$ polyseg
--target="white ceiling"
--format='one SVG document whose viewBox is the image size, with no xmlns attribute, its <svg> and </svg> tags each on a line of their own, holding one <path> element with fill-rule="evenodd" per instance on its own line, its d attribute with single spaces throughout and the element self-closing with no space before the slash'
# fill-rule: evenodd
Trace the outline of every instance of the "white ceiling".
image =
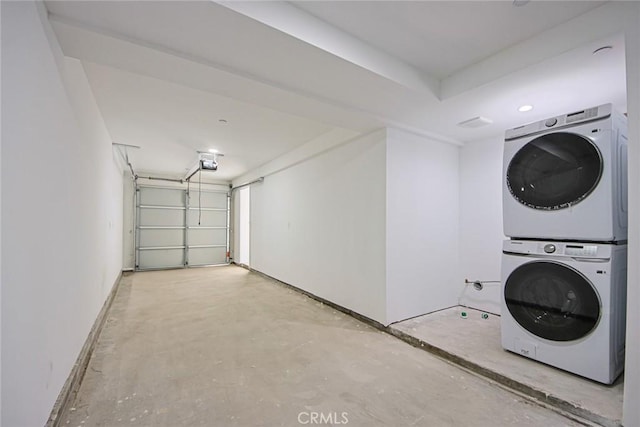
<svg viewBox="0 0 640 427">
<path fill-rule="evenodd" d="M 197 158 L 197 151 L 216 148 L 225 154 L 212 178 L 227 181 L 314 139 L 346 138 L 384 126 L 395 126 L 445 142 L 461 144 L 503 134 L 505 129 L 535 120 L 607 102 L 626 112 L 624 41 L 616 26 L 625 10 L 620 2 L 534 1 L 516 8 L 509 1 L 439 2 L 279 2 L 143 1 L 137 2 L 47 1 L 51 22 L 65 54 L 82 61 L 113 141 L 143 147 L 130 153 L 137 173 L 182 177 Z M 460 128 L 457 122 L 481 115 L 494 121 L 491 125 L 475 129 Z M 535 109 L 526 115 L 515 111 L 520 104 L 533 103 Z M 599 56 L 591 53 L 604 44 L 615 48 Z"/>
<path fill-rule="evenodd" d="M 220 171 L 224 176 L 234 177 L 263 164 L 266 159 L 283 154 L 331 130 L 330 126 L 322 123 L 214 94 L 205 92 L 162 80 L 99 65 L 89 63 L 84 65 L 95 97 L 114 141 L 129 143 L 152 141 L 153 145 L 147 146 L 140 152 L 134 151 L 130 153 L 135 162 L 144 163 L 144 170 L 163 172 L 176 170 L 184 175 L 198 160 L 197 151 L 217 150 L 225 156 L 219 160 L 225 165 Z M 151 150 L 168 154 L 144 156 L 145 152 Z"/>
<path fill-rule="evenodd" d="M 512 46 L 605 3 L 601 1 L 534 1 L 524 7 L 514 7 L 510 1 L 456 1 L 448 2 L 426 1 L 295 1 L 294 5 L 354 36 L 369 43 L 419 69 L 438 78 L 444 78 L 508 47 Z"/>
</svg>

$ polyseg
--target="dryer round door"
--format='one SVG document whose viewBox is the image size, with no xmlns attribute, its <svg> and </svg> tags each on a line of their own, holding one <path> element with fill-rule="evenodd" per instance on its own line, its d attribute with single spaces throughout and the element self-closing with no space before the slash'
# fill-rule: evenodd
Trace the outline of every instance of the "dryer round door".
<svg viewBox="0 0 640 427">
<path fill-rule="evenodd" d="M 512 157 L 506 172 L 506 180 L 509 191 L 517 201 L 531 208 L 543 210 L 558 210 L 574 205 L 588 196 L 596 187 L 602 175 L 603 164 L 600 151 L 587 137 L 567 132 L 556 132 L 540 136 L 527 143 Z"/>
<path fill-rule="evenodd" d="M 512 317 L 525 329 L 536 336 L 553 341 L 572 341 L 587 336 L 596 326 L 600 317 L 600 301 L 597 293 L 590 281 L 580 273 L 567 265 L 549 261 L 535 261 L 519 266 L 510 274 L 504 285 L 504 296 L 507 307 Z"/>
</svg>

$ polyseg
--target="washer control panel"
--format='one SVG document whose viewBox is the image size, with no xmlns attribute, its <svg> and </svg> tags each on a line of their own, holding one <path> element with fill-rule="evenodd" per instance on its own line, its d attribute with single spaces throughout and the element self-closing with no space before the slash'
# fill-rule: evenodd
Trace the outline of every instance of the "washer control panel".
<svg viewBox="0 0 640 427">
<path fill-rule="evenodd" d="M 596 257 L 598 254 L 598 245 L 594 244 L 587 244 L 564 242 L 537 242 L 537 244 L 534 251 L 527 251 L 531 254 L 549 255 L 573 257 L 582 257 L 587 258 Z"/>
<path fill-rule="evenodd" d="M 565 247 L 565 252 L 564 250 L 565 255 L 581 257 L 591 257 L 597 255 L 598 245 L 578 245 L 566 244 Z"/>
<path fill-rule="evenodd" d="M 545 258 L 572 258 L 577 261 L 583 259 L 606 260 L 610 259 L 616 245 L 604 243 L 591 243 L 551 241 L 517 240 L 507 240 L 503 242 L 503 254 L 521 255 Z"/>
</svg>

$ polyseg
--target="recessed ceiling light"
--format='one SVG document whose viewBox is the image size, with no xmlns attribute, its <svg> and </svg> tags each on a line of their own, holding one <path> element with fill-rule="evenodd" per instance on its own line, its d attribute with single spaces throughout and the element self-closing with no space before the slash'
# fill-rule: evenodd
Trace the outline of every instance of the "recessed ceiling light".
<svg viewBox="0 0 640 427">
<path fill-rule="evenodd" d="M 518 111 L 521 112 L 527 112 L 532 110 L 534 106 L 526 104 L 528 105 L 523 105 L 518 108 Z"/>
<path fill-rule="evenodd" d="M 593 51 L 592 54 L 595 55 L 603 53 L 606 53 L 613 49 L 613 47 L 609 45 L 605 46 L 603 46 Z"/>
<path fill-rule="evenodd" d="M 216 149 L 209 149 L 208 151 L 211 153 L 218 153 L 218 150 Z"/>
</svg>

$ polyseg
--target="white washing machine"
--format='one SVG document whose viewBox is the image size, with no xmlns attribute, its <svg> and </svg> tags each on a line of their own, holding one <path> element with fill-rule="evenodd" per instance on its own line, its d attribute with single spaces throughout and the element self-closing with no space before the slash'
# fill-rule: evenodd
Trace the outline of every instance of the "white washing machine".
<svg viewBox="0 0 640 427">
<path fill-rule="evenodd" d="M 627 249 L 626 245 L 548 241 L 510 240 L 503 243 L 502 274 L 501 341 L 504 349 L 605 384 L 611 384 L 623 370 L 625 342 Z"/>
<path fill-rule="evenodd" d="M 627 240 L 627 128 L 626 117 L 612 109 L 611 103 L 537 122 L 506 131 L 503 164 L 503 213 L 504 235 L 514 238 L 524 238 L 611 242 Z"/>
</svg>

